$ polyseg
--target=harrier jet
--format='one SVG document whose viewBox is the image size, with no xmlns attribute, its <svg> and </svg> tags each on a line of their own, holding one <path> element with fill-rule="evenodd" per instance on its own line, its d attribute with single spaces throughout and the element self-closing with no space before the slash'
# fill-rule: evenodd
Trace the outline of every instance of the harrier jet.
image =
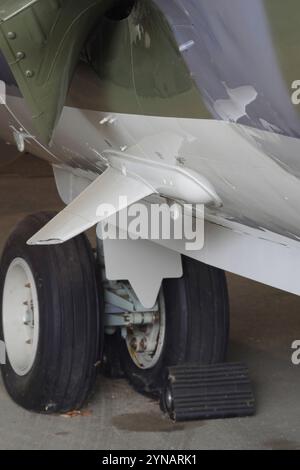
<svg viewBox="0 0 300 470">
<path fill-rule="evenodd" d="M 299 26 L 300 5 L 298 0 L 135 0 L 0 0 L 0 78 L 3 90 L 0 111 L 1 162 L 9 161 L 11 145 L 46 160 L 52 165 L 58 192 L 66 206 L 59 214 L 43 213 L 34 214 L 21 221 L 9 237 L 2 256 L 0 275 L 1 307 L 0 338 L 6 347 L 6 363 L 2 367 L 4 382 L 11 397 L 26 409 L 44 412 L 63 412 L 81 408 L 93 388 L 98 368 L 103 364 L 111 374 L 121 371 L 140 392 L 159 392 L 166 367 L 192 363 L 212 364 L 224 361 L 227 347 L 229 318 L 225 270 L 300 295 L 300 123 L 297 105 L 300 85 Z M 149 208 L 156 201 L 170 205 L 199 204 L 204 206 L 204 245 L 202 249 L 188 250 L 184 239 L 106 238 L 100 235 L 108 218 L 141 201 Z M 85 232 L 96 227 L 97 249 L 92 249 Z M 102 203 L 114 208 L 104 214 L 98 210 Z M 194 221 L 198 216 L 193 210 L 189 216 Z"/>
</svg>

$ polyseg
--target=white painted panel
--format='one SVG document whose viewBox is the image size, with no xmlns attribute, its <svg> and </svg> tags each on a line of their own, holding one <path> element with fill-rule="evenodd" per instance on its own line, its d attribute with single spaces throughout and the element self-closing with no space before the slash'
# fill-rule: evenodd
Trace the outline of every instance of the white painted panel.
<svg viewBox="0 0 300 470">
<path fill-rule="evenodd" d="M 182 265 L 180 255 L 173 251 L 167 249 L 147 240 L 111 240 L 105 239 L 103 242 L 104 249 L 106 276 L 108 280 L 129 280 L 137 296 L 144 307 L 148 308 L 152 308 L 156 302 L 163 278 L 178 278 L 182 276 Z"/>
</svg>

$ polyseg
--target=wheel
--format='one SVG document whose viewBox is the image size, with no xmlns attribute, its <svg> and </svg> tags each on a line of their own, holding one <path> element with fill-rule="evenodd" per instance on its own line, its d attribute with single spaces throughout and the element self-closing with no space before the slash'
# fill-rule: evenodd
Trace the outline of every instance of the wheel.
<svg viewBox="0 0 300 470">
<path fill-rule="evenodd" d="M 164 280 L 158 302 L 159 308 L 154 322 L 146 326 L 135 326 L 127 330 L 125 340 L 119 335 L 120 360 L 126 376 L 136 389 L 143 393 L 158 393 L 162 385 L 166 367 L 189 363 L 196 363 L 207 364 L 225 362 L 229 330 L 229 310 L 226 280 L 224 272 L 183 256 L 183 277 L 179 279 Z"/>
<path fill-rule="evenodd" d="M 1 318 L 0 325 L 0 339 L 6 343 L 6 364 L 2 366 L 2 376 L 8 393 L 16 403 L 29 410 L 39 412 L 65 412 L 81 408 L 92 390 L 96 376 L 96 365 L 100 362 L 103 330 L 99 317 L 95 267 L 92 250 L 85 235 L 81 235 L 62 245 L 44 246 L 27 246 L 26 241 L 52 218 L 53 214 L 39 213 L 26 218 L 18 225 L 9 238 L 3 252 L 0 270 Z"/>
</svg>

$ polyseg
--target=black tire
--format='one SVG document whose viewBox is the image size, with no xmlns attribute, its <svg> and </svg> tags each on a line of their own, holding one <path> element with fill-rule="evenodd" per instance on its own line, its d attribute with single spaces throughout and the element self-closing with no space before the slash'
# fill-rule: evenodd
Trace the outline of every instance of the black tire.
<svg viewBox="0 0 300 470">
<path fill-rule="evenodd" d="M 31 268 L 37 289 L 39 308 L 39 336 L 37 353 L 31 370 L 24 376 L 17 375 L 7 357 L 6 364 L 2 366 L 2 376 L 8 393 L 16 403 L 29 410 L 39 412 L 66 412 L 79 409 L 83 406 L 93 388 L 96 376 L 97 366 L 101 358 L 104 331 L 99 318 L 99 305 L 96 281 L 95 264 L 92 249 L 85 235 L 81 235 L 61 245 L 47 246 L 27 246 L 26 241 L 53 217 L 52 213 L 39 213 L 27 217 L 17 226 L 7 241 L 2 257 L 0 271 L 0 299 L 2 299 L 6 273 L 13 259 L 19 257 L 25 260 Z M 0 339 L 4 340 L 2 321 L 2 300 L 1 303 Z"/>
<path fill-rule="evenodd" d="M 163 287 L 166 309 L 166 329 L 164 345 L 159 362 L 151 369 L 143 370 L 135 365 L 129 354 L 125 341 L 120 337 L 120 359 L 125 374 L 131 383 L 139 392 L 155 394 L 159 392 L 164 380 L 165 368 L 181 364 L 190 363 L 212 364 L 224 362 L 226 358 L 229 330 L 229 306 L 226 279 L 224 271 L 183 256 L 183 277 L 179 279 L 172 279 L 163 281 Z"/>
</svg>

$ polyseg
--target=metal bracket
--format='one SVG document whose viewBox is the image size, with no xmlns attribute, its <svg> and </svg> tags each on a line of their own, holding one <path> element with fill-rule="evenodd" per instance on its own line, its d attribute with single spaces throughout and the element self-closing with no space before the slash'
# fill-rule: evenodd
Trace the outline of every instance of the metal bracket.
<svg viewBox="0 0 300 470">
<path fill-rule="evenodd" d="M 136 325 L 149 325 L 154 323 L 159 310 L 158 302 L 153 308 L 148 309 L 143 306 L 127 282 L 119 282 L 104 280 L 104 287 L 105 311 L 105 328 L 106 334 L 114 334 L 117 328 L 121 328 L 122 336 L 125 337 L 127 333 L 127 328 Z M 104 266 L 103 262 L 103 271 L 105 271 Z M 105 273 L 103 277 L 105 278 Z"/>
<path fill-rule="evenodd" d="M 141 304 L 142 309 L 144 307 L 153 311 L 161 286 L 163 279 L 168 278 L 179 278 L 183 275 L 182 266 L 181 255 L 164 247 L 158 245 L 148 240 L 144 240 L 140 239 L 136 240 L 112 240 L 108 239 L 102 240 L 98 239 L 99 252 L 103 250 L 105 265 L 106 278 L 111 281 L 128 280 Z M 97 233 L 102 232 L 97 229 Z"/>
<path fill-rule="evenodd" d="M 33 135 L 29 134 L 22 129 L 23 130 L 17 130 L 14 126 L 10 126 L 13 132 L 13 136 L 15 141 L 16 146 L 19 152 L 23 153 L 25 150 L 26 145 L 26 141 L 30 139 L 34 139 L 35 138 Z"/>
</svg>

